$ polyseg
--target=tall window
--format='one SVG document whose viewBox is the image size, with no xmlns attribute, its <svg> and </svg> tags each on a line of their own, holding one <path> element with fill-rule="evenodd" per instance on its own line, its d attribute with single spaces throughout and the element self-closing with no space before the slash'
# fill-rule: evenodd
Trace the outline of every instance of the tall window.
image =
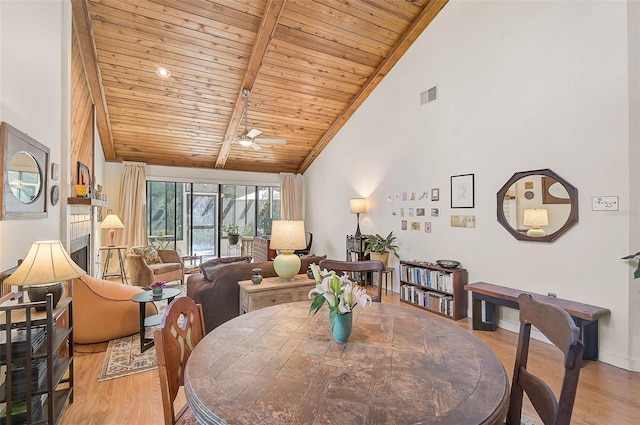
<svg viewBox="0 0 640 425">
<path fill-rule="evenodd" d="M 183 232 L 184 210 L 184 188 L 182 183 L 172 182 L 161 182 L 147 181 L 147 212 L 148 234 L 150 242 L 162 248 L 176 248 L 176 241 L 184 239 Z"/>
<path fill-rule="evenodd" d="M 239 227 L 240 236 L 249 237 L 256 235 L 269 236 L 271 229 L 271 220 L 280 218 L 280 187 L 217 184 L 147 181 L 147 199 L 148 231 L 150 243 L 160 248 L 177 249 L 181 255 L 200 255 L 204 257 L 214 257 L 240 254 L 240 244 L 230 246 L 226 232 L 220 231 L 224 226 L 235 224 Z"/>
</svg>

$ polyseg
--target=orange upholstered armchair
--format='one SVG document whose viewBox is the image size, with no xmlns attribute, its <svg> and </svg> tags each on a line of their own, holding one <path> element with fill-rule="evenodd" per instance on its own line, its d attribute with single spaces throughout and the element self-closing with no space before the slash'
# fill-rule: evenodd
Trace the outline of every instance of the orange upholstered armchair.
<svg viewBox="0 0 640 425">
<path fill-rule="evenodd" d="M 88 275 L 73 280 L 73 314 L 74 342 L 78 344 L 87 344 L 107 341 L 140 332 L 140 307 L 138 303 L 130 300 L 133 296 L 144 291 L 142 288 L 95 278 Z M 146 303 L 146 316 L 157 314 L 157 309 L 154 303 Z"/>
</svg>

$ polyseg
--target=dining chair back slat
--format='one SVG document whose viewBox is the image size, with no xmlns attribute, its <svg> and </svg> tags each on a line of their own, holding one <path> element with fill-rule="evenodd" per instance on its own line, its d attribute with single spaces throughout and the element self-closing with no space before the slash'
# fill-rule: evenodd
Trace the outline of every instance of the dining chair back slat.
<svg viewBox="0 0 640 425">
<path fill-rule="evenodd" d="M 537 301 L 528 294 L 521 294 L 518 298 L 520 314 L 520 329 L 506 424 L 511 425 L 519 425 L 521 421 L 523 396 L 525 392 L 545 425 L 569 425 L 575 399 L 581 366 L 583 346 L 579 338 L 579 329 L 569 314 L 561 308 L 547 303 Z M 564 358 L 564 373 L 559 399 L 551 388 L 540 378 L 534 375 L 527 369 L 530 337 L 532 325 L 536 328 L 558 348 L 562 351 Z"/>
<path fill-rule="evenodd" d="M 184 414 L 189 406 L 185 405 L 176 416 L 174 408 L 174 403 L 180 387 L 184 386 L 184 374 L 186 365 L 190 355 L 197 344 L 204 338 L 205 332 L 203 315 L 201 305 L 195 303 L 190 297 L 178 297 L 168 305 L 159 328 L 154 331 L 154 342 L 156 350 L 162 395 L 164 419 L 165 425 L 174 425 Z"/>
</svg>

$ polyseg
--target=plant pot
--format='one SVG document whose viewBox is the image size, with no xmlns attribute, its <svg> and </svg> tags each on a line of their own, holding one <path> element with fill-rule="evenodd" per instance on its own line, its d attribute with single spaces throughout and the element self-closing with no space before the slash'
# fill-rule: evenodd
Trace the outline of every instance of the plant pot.
<svg viewBox="0 0 640 425">
<path fill-rule="evenodd" d="M 239 234 L 228 234 L 228 241 L 230 245 L 237 245 L 239 241 Z"/>
<path fill-rule="evenodd" d="M 161 296 L 163 293 L 163 287 L 155 287 L 153 288 L 152 289 L 152 295 L 155 296 Z"/>
<path fill-rule="evenodd" d="M 379 260 L 383 262 L 386 268 L 388 265 L 389 257 L 389 253 L 376 253 L 372 252 L 370 255 L 370 259 L 373 260 Z"/>
</svg>

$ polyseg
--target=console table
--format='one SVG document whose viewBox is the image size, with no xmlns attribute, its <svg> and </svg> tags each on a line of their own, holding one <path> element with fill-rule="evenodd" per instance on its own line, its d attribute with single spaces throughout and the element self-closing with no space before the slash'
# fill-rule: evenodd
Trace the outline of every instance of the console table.
<svg viewBox="0 0 640 425">
<path fill-rule="evenodd" d="M 598 319 L 610 315 L 610 310 L 605 308 L 553 297 L 546 296 L 521 290 L 483 282 L 464 285 L 464 289 L 472 293 L 472 300 L 473 316 L 472 321 L 474 330 L 483 330 L 496 331 L 495 310 L 496 305 L 519 309 L 518 296 L 523 293 L 531 295 L 535 300 L 552 304 L 564 309 L 571 315 L 575 323 L 580 329 L 580 337 L 584 345 L 583 360 L 598 360 Z M 485 307 L 485 321 L 482 317 L 482 302 Z"/>
<path fill-rule="evenodd" d="M 495 425 L 503 423 L 508 403 L 508 376 L 495 354 L 477 338 L 447 319 L 405 307 L 376 303 L 365 309 L 354 309 L 353 331 L 347 343 L 335 343 L 329 329 L 328 308 L 324 307 L 314 316 L 309 317 L 309 302 L 298 302 L 269 307 L 238 316 L 213 330 L 200 341 L 192 353 L 185 369 L 184 388 L 187 401 L 199 424 L 306 424 L 317 423 L 348 424 L 434 424 Z"/>
<path fill-rule="evenodd" d="M 247 313 L 258 309 L 280 304 L 298 301 L 309 300 L 308 296 L 308 292 L 317 285 L 313 279 L 308 278 L 306 274 L 300 274 L 295 276 L 293 280 L 289 281 L 283 281 L 281 277 L 264 278 L 261 283 L 256 285 L 250 280 L 239 281 L 240 291 L 240 314 Z"/>
</svg>

